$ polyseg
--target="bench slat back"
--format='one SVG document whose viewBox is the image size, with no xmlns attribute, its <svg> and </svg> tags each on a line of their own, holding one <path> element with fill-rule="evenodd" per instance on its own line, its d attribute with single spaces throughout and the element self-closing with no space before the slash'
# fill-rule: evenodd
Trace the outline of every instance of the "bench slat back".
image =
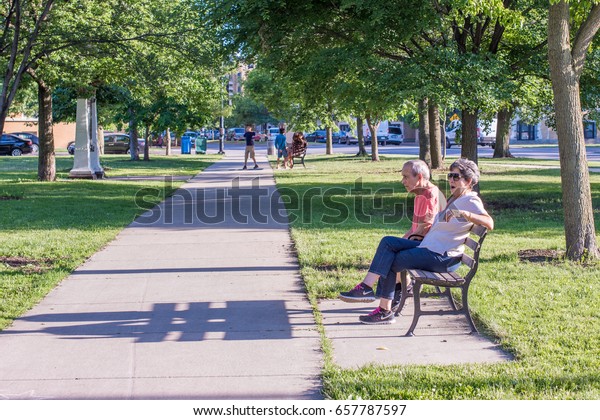
<svg viewBox="0 0 600 420">
<path fill-rule="evenodd" d="M 464 277 L 468 283 L 474 277 L 478 267 L 479 261 L 479 255 L 482 244 L 487 234 L 487 228 L 474 224 L 470 232 L 470 236 L 465 241 L 465 246 L 472 250 L 472 255 L 468 255 L 465 251 L 461 258 L 461 262 L 470 268 L 469 272 Z M 472 236 L 478 237 L 476 241 Z"/>
<path fill-rule="evenodd" d="M 469 247 L 473 252 L 475 252 L 478 246 L 478 242 L 474 240 L 470 237 L 467 237 L 466 241 L 465 239 L 465 246 Z"/>
<path fill-rule="evenodd" d="M 475 260 L 471 257 L 468 254 L 464 253 L 461 258 L 461 262 L 466 265 L 470 268 L 472 269 L 475 263 Z"/>
<path fill-rule="evenodd" d="M 292 146 L 292 152 L 294 156 L 299 156 L 305 153 L 305 152 L 307 148 L 307 144 L 303 145 Z"/>
</svg>

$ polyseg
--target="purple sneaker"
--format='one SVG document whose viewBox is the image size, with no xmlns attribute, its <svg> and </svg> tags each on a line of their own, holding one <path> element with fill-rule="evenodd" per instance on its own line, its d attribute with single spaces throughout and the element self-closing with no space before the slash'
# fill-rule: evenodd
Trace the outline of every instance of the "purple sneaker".
<svg viewBox="0 0 600 420">
<path fill-rule="evenodd" d="M 394 314 L 395 315 L 393 311 L 387 311 L 381 308 L 382 307 L 377 307 L 374 311 L 367 315 L 363 315 L 359 317 L 360 322 L 366 324 L 371 324 L 375 325 L 380 324 L 392 324 L 396 322 Z"/>
<path fill-rule="evenodd" d="M 372 288 L 361 282 L 350 291 L 340 293 L 339 299 L 345 302 L 354 303 L 366 302 L 367 303 L 374 302 L 376 299 Z"/>
</svg>

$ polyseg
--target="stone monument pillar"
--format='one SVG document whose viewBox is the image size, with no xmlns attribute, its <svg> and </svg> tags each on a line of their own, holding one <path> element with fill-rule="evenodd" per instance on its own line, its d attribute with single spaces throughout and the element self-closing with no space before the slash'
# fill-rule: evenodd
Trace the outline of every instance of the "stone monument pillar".
<svg viewBox="0 0 600 420">
<path fill-rule="evenodd" d="M 72 178 L 78 178 L 95 179 L 104 177 L 104 169 L 100 166 L 99 155 L 99 151 L 97 137 L 97 121 L 96 102 L 95 98 L 88 99 L 80 98 L 77 101 L 76 130 L 75 148 L 73 168 L 68 175 Z"/>
</svg>

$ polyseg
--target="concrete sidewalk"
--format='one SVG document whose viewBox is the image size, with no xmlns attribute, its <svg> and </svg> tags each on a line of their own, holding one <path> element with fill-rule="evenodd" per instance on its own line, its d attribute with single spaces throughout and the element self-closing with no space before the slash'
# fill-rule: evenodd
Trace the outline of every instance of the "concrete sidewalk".
<svg viewBox="0 0 600 420">
<path fill-rule="evenodd" d="M 302 281 L 283 206 L 278 201 L 272 171 L 263 156 L 258 157 L 261 169 L 241 171 L 243 151 L 228 150 L 226 157 L 187 182 L 174 195 L 124 229 L 115 240 L 85 262 L 40 303 L 0 334 L 0 399 L 322 399 L 320 375 L 323 362 L 319 336 Z M 368 364 L 499 362 L 511 359 L 483 337 L 467 335 L 461 324 L 436 317 L 422 319 L 414 338 L 401 337 L 409 324 L 411 299 L 398 323 L 390 326 L 368 326 L 357 323 L 358 314 L 370 311 L 373 306 L 350 305 L 339 301 L 319 302 L 326 333 L 333 343 L 335 363 L 351 369 Z"/>
<path fill-rule="evenodd" d="M 269 212 L 275 190 L 272 172 L 265 158 L 259 158 L 261 169 L 242 171 L 241 153 L 228 152 L 228 156 L 192 179 L 160 206 L 142 216 L 119 234 L 117 238 L 76 270 L 40 303 L 0 334 L 0 399 L 310 399 L 320 398 L 322 357 L 319 337 L 294 254 L 286 219 Z M 249 208 L 256 213 L 249 218 Z"/>
</svg>

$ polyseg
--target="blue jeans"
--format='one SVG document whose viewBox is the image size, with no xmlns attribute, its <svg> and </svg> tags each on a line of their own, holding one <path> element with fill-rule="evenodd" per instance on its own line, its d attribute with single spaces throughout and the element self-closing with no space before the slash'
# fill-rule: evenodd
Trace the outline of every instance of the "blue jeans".
<svg viewBox="0 0 600 420">
<path fill-rule="evenodd" d="M 460 257 L 451 257 L 433 252 L 425 248 L 417 248 L 421 241 L 414 241 L 390 236 L 386 236 L 381 240 L 370 267 L 369 271 L 380 276 L 376 294 L 377 296 L 393 300 L 396 283 L 396 274 L 407 269 L 419 269 L 436 272 L 443 272 L 447 271 L 448 267 L 455 265 L 460 259 Z"/>
</svg>

